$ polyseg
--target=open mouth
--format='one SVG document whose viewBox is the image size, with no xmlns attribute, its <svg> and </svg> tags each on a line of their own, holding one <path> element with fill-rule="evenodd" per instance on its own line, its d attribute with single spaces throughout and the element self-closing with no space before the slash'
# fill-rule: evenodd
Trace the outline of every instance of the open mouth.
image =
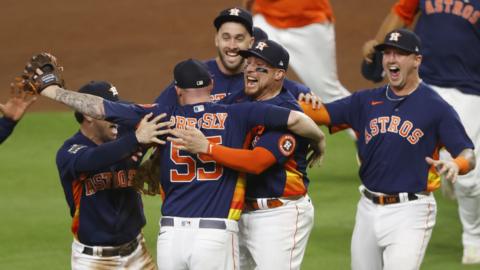
<svg viewBox="0 0 480 270">
<path fill-rule="evenodd" d="M 395 79 L 399 77 L 400 73 L 400 68 L 397 66 L 391 66 L 388 68 L 390 75 L 391 73 L 391 77 Z"/>
<path fill-rule="evenodd" d="M 249 87 L 255 87 L 257 85 L 258 81 L 258 79 L 255 79 L 257 78 L 251 76 L 247 76 L 246 79 L 246 86 Z"/>
</svg>

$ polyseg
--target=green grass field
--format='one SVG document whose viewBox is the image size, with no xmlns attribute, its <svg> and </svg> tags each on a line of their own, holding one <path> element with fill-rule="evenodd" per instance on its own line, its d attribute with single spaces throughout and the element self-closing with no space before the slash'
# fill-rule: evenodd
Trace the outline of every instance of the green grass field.
<svg viewBox="0 0 480 270">
<path fill-rule="evenodd" d="M 70 218 L 55 164 L 55 153 L 65 139 L 72 135 L 78 128 L 72 113 L 32 113 L 27 115 L 17 127 L 12 137 L 0 146 L 0 217 L 0 269 L 69 269 L 72 237 L 70 230 Z M 315 225 L 309 241 L 302 269 L 350 269 L 350 256 L 349 245 L 354 222 L 356 205 L 359 195 L 357 188 L 359 184 L 354 145 L 345 133 L 327 137 L 327 152 L 323 167 L 310 171 L 311 184 L 309 193 L 315 205 Z M 448 270 L 463 269 L 479 269 L 478 265 L 467 267 L 460 264 L 462 250 L 461 245 L 461 228 L 456 209 L 456 202 L 447 201 L 437 192 L 438 211 L 437 222 L 427 252 L 422 269 Z M 160 205 L 160 198 L 148 197 L 144 199 L 147 222 L 144 232 L 151 252 L 155 257 Z"/>
</svg>

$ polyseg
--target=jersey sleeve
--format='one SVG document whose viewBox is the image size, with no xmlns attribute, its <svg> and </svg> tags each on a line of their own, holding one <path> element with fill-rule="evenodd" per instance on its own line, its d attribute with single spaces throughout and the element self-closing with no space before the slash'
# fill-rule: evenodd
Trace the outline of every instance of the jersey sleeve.
<svg viewBox="0 0 480 270">
<path fill-rule="evenodd" d="M 79 173 L 98 170 L 112 165 L 119 161 L 131 156 L 138 148 L 138 142 L 133 132 L 129 132 L 129 133 L 116 140 L 102 144 L 96 147 L 86 146 L 88 145 L 76 144 L 64 145 L 57 154 L 57 165 L 63 172 L 68 173 L 77 177 Z"/>
<path fill-rule="evenodd" d="M 239 105 L 247 104 L 245 114 L 248 123 L 247 128 L 250 129 L 256 126 L 260 125 L 264 126 L 268 129 L 286 129 L 288 124 L 288 120 L 290 113 L 289 109 L 273 105 L 256 102 L 251 102 L 249 103 L 244 103 Z"/>
<path fill-rule="evenodd" d="M 361 103 L 362 97 L 361 91 L 359 92 L 357 91 L 351 95 L 333 102 L 324 104 L 330 118 L 330 124 L 331 128 L 348 126 L 353 128 L 354 130 L 358 131 L 359 129 L 361 118 L 361 110 L 362 112 Z"/>
<path fill-rule="evenodd" d="M 0 118 L 0 143 L 1 143 L 6 140 L 11 133 L 12 133 L 15 126 L 16 126 L 17 122 L 14 121 L 4 117 L 2 118 Z"/>
<path fill-rule="evenodd" d="M 126 127 L 133 128 L 138 124 L 145 115 L 151 112 L 154 113 L 154 116 L 162 113 L 167 111 L 166 110 L 162 111 L 158 105 L 159 104 L 127 104 L 105 100 L 104 99 L 105 116 L 105 120 L 111 122 L 123 125 Z"/>
<path fill-rule="evenodd" d="M 262 147 L 268 150 L 275 157 L 277 164 L 283 164 L 288 161 L 288 160 L 294 152 L 296 148 L 297 143 L 294 135 L 288 133 L 277 131 L 268 131 L 262 135 L 254 147 Z"/>
<path fill-rule="evenodd" d="M 297 99 L 300 94 L 301 93 L 305 93 L 303 94 L 311 93 L 311 90 L 305 85 L 298 83 L 298 82 L 287 79 L 285 79 L 284 82 L 284 88 L 286 89 Z"/>
<path fill-rule="evenodd" d="M 439 125 L 437 131 L 439 135 L 441 143 L 446 147 L 448 151 L 453 157 L 457 157 L 464 149 L 474 149 L 473 143 L 467 134 L 463 125 L 461 122 L 457 113 L 449 104 L 444 111 Z"/>
<path fill-rule="evenodd" d="M 402 19 L 407 26 L 411 25 L 413 22 L 417 13 L 419 10 L 419 0 L 398 0 L 396 4 L 393 6 L 392 11 L 394 13 Z"/>
</svg>

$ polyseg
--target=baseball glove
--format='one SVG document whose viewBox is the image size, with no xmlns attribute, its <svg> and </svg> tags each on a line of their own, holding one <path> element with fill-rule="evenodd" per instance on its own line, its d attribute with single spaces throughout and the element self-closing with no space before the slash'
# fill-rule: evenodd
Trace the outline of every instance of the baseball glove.
<svg viewBox="0 0 480 270">
<path fill-rule="evenodd" d="M 62 75 L 63 67 L 59 66 L 55 56 L 48 53 L 43 52 L 32 57 L 25 67 L 24 73 L 22 77 L 26 80 L 25 84 L 24 91 L 32 91 L 36 93 L 39 93 L 47 87 L 51 85 L 57 85 L 64 88 L 64 80 Z"/>
<path fill-rule="evenodd" d="M 361 72 L 364 78 L 373 82 L 377 83 L 382 81 L 384 77 L 384 74 L 382 64 L 382 53 L 377 51 L 376 50 L 374 54 L 372 57 L 372 63 L 367 63 L 364 59 L 362 62 L 361 68 Z"/>
<path fill-rule="evenodd" d="M 160 190 L 160 166 L 159 168 L 160 160 L 160 156 L 159 151 L 155 151 L 148 160 L 144 161 L 139 168 L 138 168 L 133 180 L 133 185 L 135 189 L 143 194 L 148 195 L 155 196 L 161 193 Z"/>
</svg>

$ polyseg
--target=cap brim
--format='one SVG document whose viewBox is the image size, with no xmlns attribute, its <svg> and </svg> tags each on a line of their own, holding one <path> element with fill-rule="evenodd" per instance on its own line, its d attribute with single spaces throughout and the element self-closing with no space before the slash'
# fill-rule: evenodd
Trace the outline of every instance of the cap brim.
<svg viewBox="0 0 480 270">
<path fill-rule="evenodd" d="M 374 48 L 375 50 L 380 52 L 384 51 L 387 47 L 396 48 L 402 50 L 406 52 L 415 54 L 419 54 L 419 52 L 413 51 L 397 44 L 381 43 L 383 44 L 376 45 Z"/>
<path fill-rule="evenodd" d="M 259 58 L 263 60 L 273 67 L 277 68 L 270 60 L 258 53 L 258 52 L 250 50 L 242 50 L 238 53 L 244 58 L 246 58 L 252 56 Z"/>
<path fill-rule="evenodd" d="M 253 24 L 250 23 L 250 22 L 243 18 L 238 16 L 231 16 L 223 15 L 225 16 L 220 16 L 215 19 L 214 21 L 214 25 L 218 30 L 221 26 L 221 25 L 227 22 L 236 22 L 241 24 L 244 25 L 244 26 L 249 33 L 249 34 L 253 36 Z"/>
</svg>

